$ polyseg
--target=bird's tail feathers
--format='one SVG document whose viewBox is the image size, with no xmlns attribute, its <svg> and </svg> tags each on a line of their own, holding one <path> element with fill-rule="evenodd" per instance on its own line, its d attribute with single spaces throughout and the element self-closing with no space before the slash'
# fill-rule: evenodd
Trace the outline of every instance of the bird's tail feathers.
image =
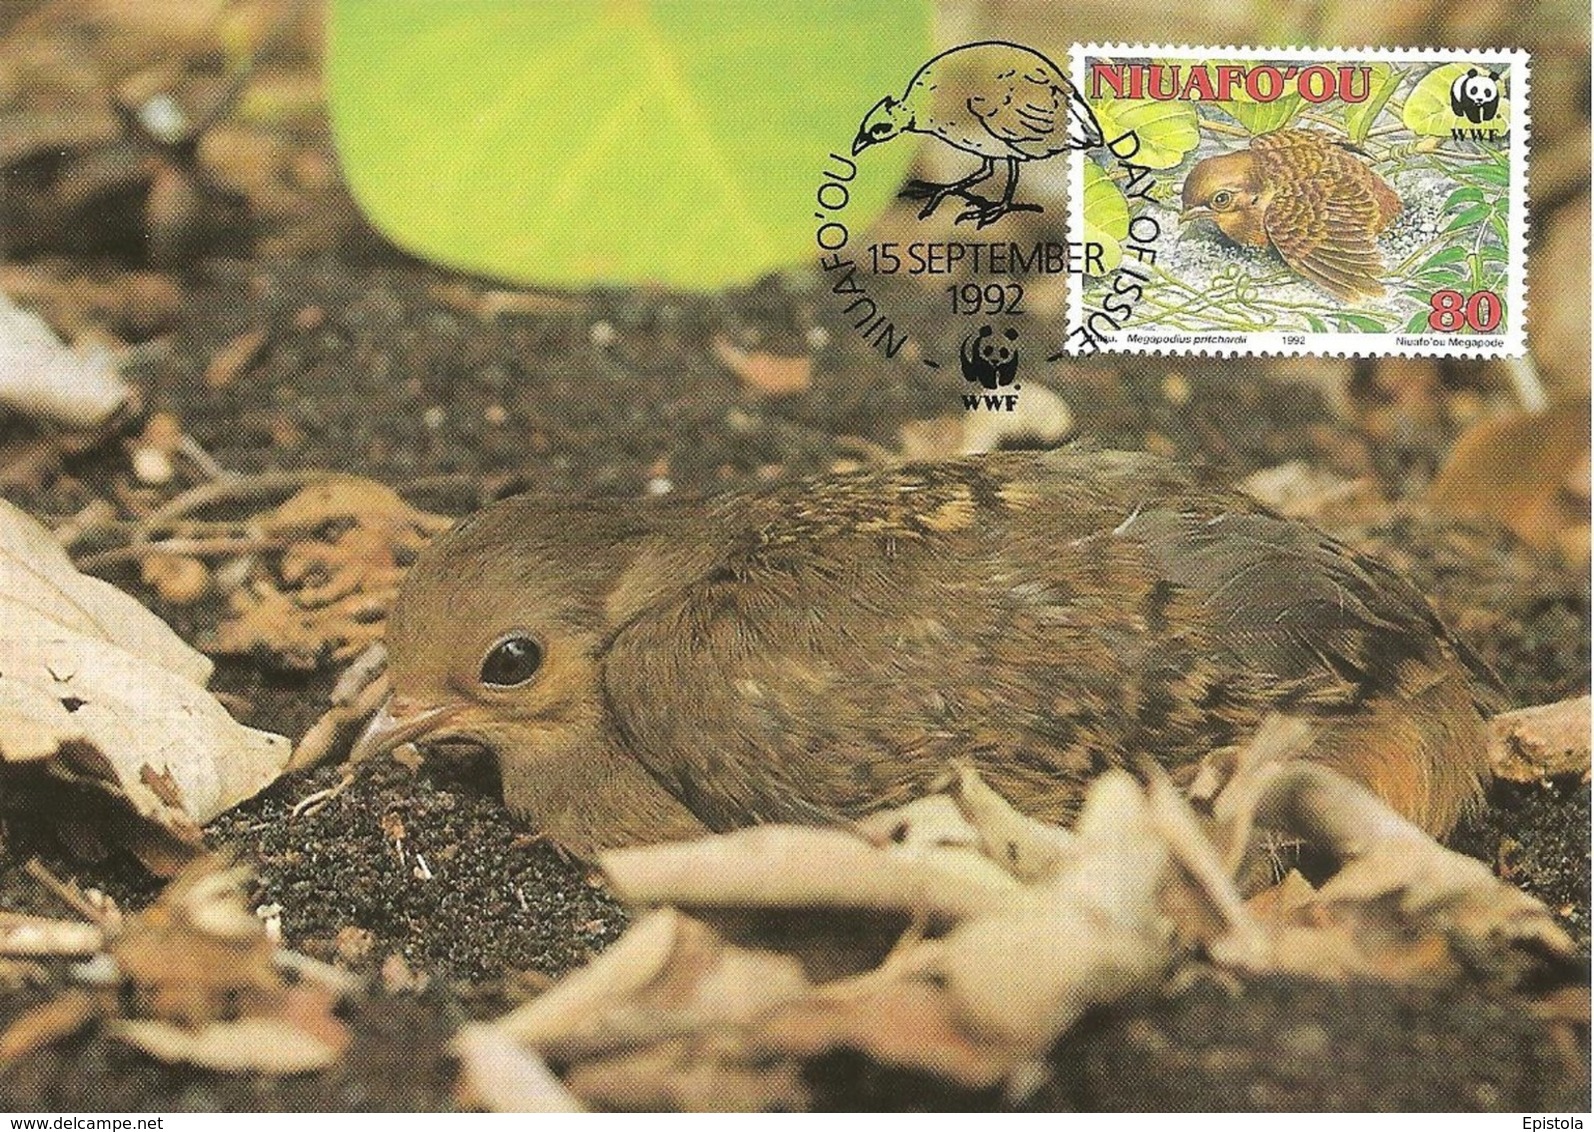
<svg viewBox="0 0 1594 1132">
<path fill-rule="evenodd" d="M 1103 144 L 1104 136 L 1100 126 L 1093 112 L 1077 90 L 1070 90 L 1067 103 L 1069 144 L 1071 149 L 1092 149 Z"/>
</svg>

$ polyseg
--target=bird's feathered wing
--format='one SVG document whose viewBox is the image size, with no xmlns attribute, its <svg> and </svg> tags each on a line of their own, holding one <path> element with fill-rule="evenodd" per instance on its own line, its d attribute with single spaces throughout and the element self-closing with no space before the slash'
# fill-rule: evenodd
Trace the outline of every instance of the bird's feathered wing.
<svg viewBox="0 0 1594 1132">
<path fill-rule="evenodd" d="M 1029 159 L 1044 157 L 1068 149 L 1092 148 L 1102 143 L 1102 133 L 1091 110 L 1065 76 L 1044 58 L 1020 70 L 1004 71 L 994 83 L 968 96 L 965 106 L 990 135 L 1010 147 L 1018 157 Z"/>
<path fill-rule="evenodd" d="M 849 817 L 919 795 L 954 757 L 970 759 L 997 789 L 1031 814 L 1068 818 L 1084 781 L 1106 766 L 1147 755 L 1174 767 L 1240 739 L 1272 708 L 1333 721 L 1370 696 L 1419 697 L 1461 679 L 1440 655 L 1439 631 L 1421 598 L 1321 535 L 1267 514 L 1240 496 L 1197 490 L 1183 473 L 1148 456 L 1068 451 L 928 465 L 825 481 L 822 498 L 785 492 L 749 500 L 709 521 L 726 541 L 713 566 L 659 599 L 617 632 L 604 659 L 607 698 L 626 747 L 706 824 L 722 830 L 760 820 L 820 822 Z"/>
<path fill-rule="evenodd" d="M 1262 168 L 1263 182 L 1276 186 L 1264 220 L 1267 237 L 1294 270 L 1338 297 L 1349 300 L 1382 296 L 1384 262 L 1374 239 L 1401 210 L 1398 197 L 1376 172 L 1325 137 L 1308 131 L 1282 130 L 1257 138 L 1250 146 Z"/>
</svg>

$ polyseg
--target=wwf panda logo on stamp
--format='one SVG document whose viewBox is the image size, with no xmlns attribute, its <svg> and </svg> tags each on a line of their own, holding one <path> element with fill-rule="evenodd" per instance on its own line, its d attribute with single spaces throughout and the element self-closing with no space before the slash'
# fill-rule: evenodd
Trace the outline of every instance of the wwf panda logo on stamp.
<svg viewBox="0 0 1594 1132">
<path fill-rule="evenodd" d="M 1072 79 L 1103 133 L 1100 145 L 1071 154 L 1071 237 L 1104 249 L 1081 275 L 1070 299 L 1068 352 L 1321 353 L 1516 356 L 1524 351 L 1528 57 L 1521 51 L 1265 49 L 1086 46 L 1071 52 Z"/>
</svg>

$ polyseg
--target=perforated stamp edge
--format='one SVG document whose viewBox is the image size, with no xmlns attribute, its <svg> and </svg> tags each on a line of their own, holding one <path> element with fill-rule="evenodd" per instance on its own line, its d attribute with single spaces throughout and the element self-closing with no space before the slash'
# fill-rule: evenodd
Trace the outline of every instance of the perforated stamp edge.
<svg viewBox="0 0 1594 1132">
<path fill-rule="evenodd" d="M 1531 80 L 1529 51 L 1517 48 L 1274 47 L 1092 42 L 1070 48 L 1070 78 L 1081 92 L 1087 90 L 1085 64 L 1089 57 L 1164 58 L 1319 62 L 1472 63 L 1512 67 L 1511 114 L 1508 136 L 1508 231 L 1505 327 L 1497 333 L 1308 330 L 1189 333 L 1138 328 L 1113 329 L 1103 312 L 1084 306 L 1082 280 L 1075 278 L 1069 294 L 1065 352 L 1073 357 L 1109 353 L 1212 357 L 1275 356 L 1520 358 L 1526 353 L 1528 224 L 1527 207 Z M 1070 240 L 1083 239 L 1084 162 L 1094 160 L 1088 152 L 1070 153 L 1068 227 Z"/>
</svg>

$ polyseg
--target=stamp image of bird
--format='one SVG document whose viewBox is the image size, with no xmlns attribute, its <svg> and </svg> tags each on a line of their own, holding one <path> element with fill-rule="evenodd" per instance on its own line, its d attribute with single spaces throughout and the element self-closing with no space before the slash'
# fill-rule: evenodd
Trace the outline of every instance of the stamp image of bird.
<svg viewBox="0 0 1594 1132">
<path fill-rule="evenodd" d="M 979 166 L 962 179 L 947 183 L 912 182 L 901 191 L 904 198 L 925 200 L 918 216 L 929 218 L 949 195 L 960 198 L 967 206 L 955 219 L 983 228 L 1014 211 L 1041 211 L 1040 205 L 1014 201 L 1022 164 L 1102 144 L 1102 132 L 1090 108 L 1058 66 L 1035 49 L 1004 41 L 984 41 L 957 46 L 932 58 L 913 75 L 900 97 L 885 96 L 862 119 L 852 150 L 854 155 L 906 133 L 929 135 L 979 159 Z M 1006 174 L 1000 197 L 992 200 L 973 191 L 994 175 L 1000 161 Z"/>
<path fill-rule="evenodd" d="M 1483 720 L 1465 658 L 1417 591 L 1386 567 L 1170 462 L 1147 454 L 1071 448 L 832 474 L 713 497 L 593 503 L 521 495 L 488 507 L 427 547 L 406 579 L 388 625 L 391 697 L 359 742 L 356 758 L 406 742 L 475 744 L 496 756 L 507 806 L 574 853 L 767 822 L 842 823 L 919 796 L 959 758 L 1023 811 L 1048 820 L 1071 820 L 1088 782 L 1107 768 L 1153 761 L 1187 782 L 1207 755 L 1242 744 L 1274 712 L 1305 721 L 1314 731 L 1310 756 L 1365 784 L 1430 831 L 1447 831 L 1476 792 L 1485 760 Z"/>
<path fill-rule="evenodd" d="M 1402 209 L 1400 198 L 1378 173 L 1326 135 L 1306 129 L 1282 129 L 1255 139 L 1246 149 L 1201 159 L 1183 183 L 1181 222 L 1210 218 L 1225 237 L 1242 246 L 1273 248 L 1296 273 L 1342 300 L 1382 297 L 1384 264 L 1374 237 L 1386 230 Z"/>
</svg>

